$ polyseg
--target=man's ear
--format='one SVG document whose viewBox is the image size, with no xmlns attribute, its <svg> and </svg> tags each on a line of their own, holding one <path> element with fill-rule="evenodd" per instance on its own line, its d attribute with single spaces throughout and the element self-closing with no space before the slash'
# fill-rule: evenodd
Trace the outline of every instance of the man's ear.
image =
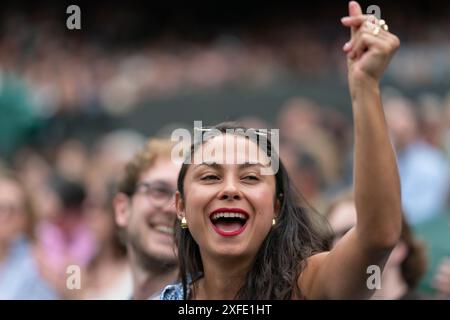
<svg viewBox="0 0 450 320">
<path fill-rule="evenodd" d="M 114 198 L 113 201 L 115 220 L 118 226 L 121 227 L 126 228 L 128 225 L 131 214 L 131 211 L 129 207 L 129 198 L 126 194 L 122 193 L 117 193 Z"/>
<path fill-rule="evenodd" d="M 175 198 L 175 202 L 177 214 L 178 219 L 181 220 L 184 216 L 185 207 L 184 200 L 183 200 L 179 191 L 176 191 Z"/>
</svg>

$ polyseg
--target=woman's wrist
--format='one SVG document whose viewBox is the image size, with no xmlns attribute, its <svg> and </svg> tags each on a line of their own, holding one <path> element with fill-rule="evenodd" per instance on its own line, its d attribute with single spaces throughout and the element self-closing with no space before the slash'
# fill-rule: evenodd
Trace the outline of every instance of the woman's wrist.
<svg viewBox="0 0 450 320">
<path fill-rule="evenodd" d="M 349 86 L 352 102 L 356 102 L 359 98 L 369 95 L 380 95 L 380 89 L 379 80 L 369 76 L 362 76 L 358 77 L 349 79 Z"/>
</svg>

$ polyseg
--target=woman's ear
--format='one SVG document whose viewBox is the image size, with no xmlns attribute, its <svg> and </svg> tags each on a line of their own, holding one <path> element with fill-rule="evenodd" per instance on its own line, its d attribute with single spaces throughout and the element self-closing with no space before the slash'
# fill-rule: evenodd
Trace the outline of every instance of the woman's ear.
<svg viewBox="0 0 450 320">
<path fill-rule="evenodd" d="M 185 206 L 184 201 L 179 191 L 176 191 L 175 196 L 175 202 L 177 214 L 178 219 L 181 220 L 184 216 Z"/>
<path fill-rule="evenodd" d="M 281 193 L 276 197 L 275 202 L 275 204 L 274 209 L 275 217 L 278 217 L 280 213 L 281 208 L 283 199 L 283 194 Z"/>
</svg>

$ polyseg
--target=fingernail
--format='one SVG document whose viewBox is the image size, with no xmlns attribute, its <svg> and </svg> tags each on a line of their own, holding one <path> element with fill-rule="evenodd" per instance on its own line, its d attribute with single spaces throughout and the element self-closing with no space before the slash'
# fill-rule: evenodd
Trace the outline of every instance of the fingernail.
<svg viewBox="0 0 450 320">
<path fill-rule="evenodd" d="M 342 17 L 341 20 L 342 23 L 345 23 L 351 20 L 351 18 L 349 17 Z"/>
<path fill-rule="evenodd" d="M 344 44 L 343 49 L 344 51 L 348 51 L 349 50 L 351 46 L 350 42 L 348 42 Z"/>
</svg>

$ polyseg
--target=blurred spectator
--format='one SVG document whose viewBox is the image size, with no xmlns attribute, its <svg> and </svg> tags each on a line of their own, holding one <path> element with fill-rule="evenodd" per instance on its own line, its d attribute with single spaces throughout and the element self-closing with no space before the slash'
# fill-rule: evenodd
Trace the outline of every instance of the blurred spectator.
<svg viewBox="0 0 450 320">
<path fill-rule="evenodd" d="M 23 185 L 13 174 L 2 169 L 0 172 L 0 299 L 53 299 L 57 298 L 56 292 L 45 282 L 39 273 L 33 253 L 32 246 L 34 239 L 35 218 L 31 202 Z"/>
<path fill-rule="evenodd" d="M 56 205 L 53 214 L 47 219 L 41 221 L 38 227 L 37 240 L 38 238 L 38 258 L 40 269 L 44 276 L 58 292 L 61 296 L 66 298 L 77 297 L 78 291 L 66 289 L 67 267 L 71 265 L 77 265 L 82 269 L 86 268 L 93 257 L 95 250 L 95 241 L 91 232 L 87 226 L 83 206 L 86 196 L 84 187 L 79 182 L 71 181 L 61 176 L 56 175 L 50 181 L 50 187 Z"/>
<path fill-rule="evenodd" d="M 399 243 L 395 246 L 386 263 L 381 280 L 381 288 L 375 291 L 372 299 L 387 299 L 392 300 L 403 299 L 410 300 L 423 299 L 427 297 L 417 293 L 415 289 L 417 285 L 427 268 L 426 253 L 424 245 L 417 240 L 405 219 L 403 219 L 402 231 Z M 350 193 L 340 195 L 332 204 L 327 214 L 330 224 L 334 233 L 332 241 L 334 246 L 351 229 L 356 225 L 357 215 L 353 195 Z"/>
<path fill-rule="evenodd" d="M 450 91 L 449 91 L 444 99 L 443 106 L 443 118 L 442 116 L 443 124 L 443 130 L 441 138 L 443 147 L 448 161 L 450 161 Z"/>
<path fill-rule="evenodd" d="M 126 248 L 119 234 L 118 228 L 115 222 L 112 204 L 113 196 L 112 186 L 105 186 L 104 192 L 89 195 L 85 204 L 85 213 L 88 226 L 95 238 L 97 251 L 85 270 L 82 287 L 83 292 L 82 297 L 85 299 L 129 299 L 132 293 L 132 279 L 127 257 L 126 252 Z"/>
<path fill-rule="evenodd" d="M 441 261 L 441 262 L 437 270 L 433 283 L 434 288 L 439 292 L 439 296 L 443 299 L 450 299 L 450 257 L 449 259 L 448 257 Z"/>
<path fill-rule="evenodd" d="M 385 98 L 384 104 L 386 119 L 397 154 L 397 159 L 401 181 L 402 199 L 403 205 L 408 222 L 412 224 L 418 224 L 442 213 L 446 206 L 449 192 L 449 186 L 450 180 L 448 163 L 445 158 L 443 152 L 423 140 L 419 135 L 418 122 L 417 116 L 413 105 L 406 98 L 396 97 Z"/>
<path fill-rule="evenodd" d="M 424 277 L 419 286 L 419 290 L 424 293 L 446 299 L 450 298 L 449 284 L 450 282 L 449 269 L 450 249 L 450 212 L 446 212 L 414 227 L 417 236 L 420 237 L 426 243 L 429 263 L 429 267 Z"/>
<path fill-rule="evenodd" d="M 118 173 L 122 172 L 127 162 L 129 162 L 135 153 L 139 151 L 144 146 L 145 138 L 140 134 L 132 130 L 121 129 L 121 130 L 112 131 L 102 136 L 96 141 L 91 158 L 91 163 L 87 175 L 87 179 L 95 177 L 100 184 L 99 188 L 102 189 L 104 181 L 118 180 Z M 89 181 L 88 185 L 95 184 L 94 181 Z"/>
<path fill-rule="evenodd" d="M 126 167 L 119 183 L 118 192 L 114 200 L 115 220 L 124 233 L 133 280 L 133 299 L 157 299 L 161 291 L 166 285 L 176 281 L 178 276 L 178 266 L 174 241 L 174 228 L 176 216 L 174 196 L 177 186 L 177 179 L 180 166 L 171 161 L 172 144 L 170 140 L 150 139 L 144 149 L 136 154 Z"/>
<path fill-rule="evenodd" d="M 420 96 L 419 103 L 419 120 L 420 134 L 427 143 L 438 149 L 442 149 L 443 145 L 442 140 L 444 120 L 442 116 L 443 116 L 442 104 L 438 96 L 430 93 Z"/>
<path fill-rule="evenodd" d="M 79 141 L 74 139 L 66 139 L 59 147 L 55 156 L 55 170 L 60 174 L 68 179 L 73 181 L 80 180 L 84 177 L 85 172 L 88 165 L 88 157 L 87 150 L 86 146 Z"/>
<path fill-rule="evenodd" d="M 237 120 L 237 123 L 246 128 L 261 129 L 266 129 L 268 130 L 273 129 L 273 126 L 271 125 L 267 122 L 260 118 L 253 116 L 246 116 L 248 117 L 243 117 Z M 274 128 L 274 129 L 278 129 L 276 128 Z"/>
<path fill-rule="evenodd" d="M 319 165 L 316 159 L 308 153 L 304 151 L 302 152 L 298 146 L 286 143 L 283 143 L 280 148 L 280 157 L 284 164 L 292 180 L 292 182 L 296 189 L 299 190 L 307 202 L 320 212 L 323 212 L 325 199 L 323 199 L 324 179 Z"/>
<path fill-rule="evenodd" d="M 281 109 L 278 119 L 278 126 L 280 129 L 280 134 L 282 139 L 299 147 L 303 153 L 311 155 L 314 158 L 322 173 L 325 185 L 330 185 L 336 182 L 340 172 L 340 163 L 334 138 L 323 126 L 323 114 L 325 111 L 317 104 L 307 99 L 297 97 L 289 100 Z"/>
<path fill-rule="evenodd" d="M 27 141 L 31 132 L 37 125 L 39 119 L 29 98 L 30 90 L 23 82 L 20 76 L 13 74 L 6 74 L 2 72 L 1 63 L 0 64 L 0 108 L 1 112 L 0 121 L 0 155 L 7 157 L 11 156 L 13 152 L 25 142 Z"/>
</svg>

